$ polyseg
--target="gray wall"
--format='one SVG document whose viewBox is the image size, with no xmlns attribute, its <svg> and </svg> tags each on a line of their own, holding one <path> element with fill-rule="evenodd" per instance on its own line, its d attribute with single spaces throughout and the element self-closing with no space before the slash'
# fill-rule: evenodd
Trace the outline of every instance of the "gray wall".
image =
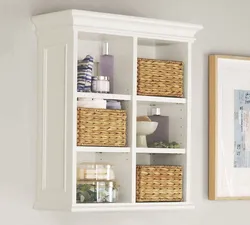
<svg viewBox="0 0 250 225">
<path fill-rule="evenodd" d="M 246 0 L 188 0 L 125 0 L 121 1 L 113 0 L 93 1 L 76 0 L 0 0 L 0 139 L 0 225 L 74 225 L 87 224 L 91 225 L 104 224 L 142 224 L 146 225 L 153 224 L 199 225 L 224 224 L 230 225 L 237 224 L 250 225 L 249 215 L 250 201 L 214 202 L 207 200 L 208 172 L 208 100 L 208 87 L 207 56 L 211 53 L 220 53 L 250 56 L 250 28 L 249 24 L 250 18 L 249 10 L 250 6 L 250 1 Z M 197 209 L 184 211 L 107 213 L 94 214 L 51 212 L 36 211 L 31 208 L 35 197 L 35 168 L 36 96 L 36 39 L 30 19 L 31 15 L 56 11 L 71 8 L 82 9 L 156 18 L 186 22 L 190 22 L 204 25 L 204 30 L 199 33 L 193 49 L 193 117 L 192 128 L 193 136 L 192 140 L 193 152 L 192 159 L 193 165 L 192 196 Z"/>
</svg>

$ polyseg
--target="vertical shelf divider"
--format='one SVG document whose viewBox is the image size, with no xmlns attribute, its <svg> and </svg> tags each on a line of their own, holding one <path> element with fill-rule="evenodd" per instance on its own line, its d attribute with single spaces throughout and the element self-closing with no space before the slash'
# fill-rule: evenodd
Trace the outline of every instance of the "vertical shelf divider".
<svg viewBox="0 0 250 225">
<path fill-rule="evenodd" d="M 137 37 L 133 37 L 133 73 L 132 80 L 133 78 L 132 85 L 133 85 L 132 92 L 132 118 L 133 122 L 132 123 L 132 144 L 131 148 L 132 160 L 132 203 L 135 203 L 136 201 L 136 124 L 137 106 L 137 102 L 136 98 L 137 94 L 137 51 L 138 38 Z"/>
<path fill-rule="evenodd" d="M 192 71 L 191 67 L 192 61 L 191 62 L 192 57 L 192 42 L 188 42 L 187 55 L 187 69 L 185 70 L 186 76 L 187 77 L 185 81 L 185 96 L 187 100 L 186 107 L 187 121 L 187 125 L 186 130 L 187 128 L 186 147 L 186 156 L 185 154 L 186 160 L 186 166 L 185 177 L 186 177 L 184 185 L 185 195 L 185 201 L 190 203 L 191 199 L 191 195 L 190 197 L 191 191 L 190 185 L 191 183 L 191 154 L 190 156 L 191 150 L 191 114 L 192 116 L 191 109 L 191 103 L 192 105 L 191 96 L 192 84 L 191 86 L 192 75 L 191 73 Z"/>
</svg>

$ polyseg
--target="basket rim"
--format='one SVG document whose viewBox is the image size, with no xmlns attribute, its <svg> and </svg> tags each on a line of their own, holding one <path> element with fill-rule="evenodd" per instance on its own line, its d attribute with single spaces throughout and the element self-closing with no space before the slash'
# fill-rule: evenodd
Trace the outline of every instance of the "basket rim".
<svg viewBox="0 0 250 225">
<path fill-rule="evenodd" d="M 91 108 L 77 107 L 77 110 L 85 110 L 100 111 L 109 111 L 122 112 L 126 112 L 126 110 L 120 109 L 107 109 L 95 108 Z"/>
<path fill-rule="evenodd" d="M 182 65 L 184 65 L 184 62 L 183 61 L 173 60 L 169 60 L 159 59 L 145 58 L 138 57 L 137 60 L 137 61 L 144 60 L 149 60 L 159 62 L 165 62 L 180 63 Z"/>
<path fill-rule="evenodd" d="M 139 167 L 137 168 L 141 167 L 145 167 L 149 168 L 156 167 L 184 167 L 180 165 L 138 165 L 135 167 Z"/>
</svg>

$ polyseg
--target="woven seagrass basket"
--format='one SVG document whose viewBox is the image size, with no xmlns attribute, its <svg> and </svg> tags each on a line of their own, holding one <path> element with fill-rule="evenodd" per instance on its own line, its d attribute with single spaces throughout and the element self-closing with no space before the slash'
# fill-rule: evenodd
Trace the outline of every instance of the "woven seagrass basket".
<svg viewBox="0 0 250 225">
<path fill-rule="evenodd" d="M 183 97 L 183 62 L 178 61 L 156 60 L 152 59 L 138 58 L 137 65 L 137 95 L 154 96 Z"/>
<path fill-rule="evenodd" d="M 125 110 L 96 109 L 84 108 L 78 108 L 77 113 L 77 146 L 99 146 L 122 147 L 126 145 L 126 118 L 127 118 Z"/>
<path fill-rule="evenodd" d="M 136 202 L 169 202 L 182 201 L 182 180 L 183 182 L 182 167 L 180 166 L 137 166 L 136 171 Z"/>
</svg>

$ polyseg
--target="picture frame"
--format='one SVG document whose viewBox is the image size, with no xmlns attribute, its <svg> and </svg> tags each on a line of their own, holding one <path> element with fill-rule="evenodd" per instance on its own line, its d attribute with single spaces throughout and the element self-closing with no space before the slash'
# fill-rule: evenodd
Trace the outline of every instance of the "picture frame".
<svg viewBox="0 0 250 225">
<path fill-rule="evenodd" d="M 209 192 L 208 194 L 209 200 L 250 200 L 250 57 L 245 57 L 221 55 L 210 55 L 209 58 Z"/>
</svg>

